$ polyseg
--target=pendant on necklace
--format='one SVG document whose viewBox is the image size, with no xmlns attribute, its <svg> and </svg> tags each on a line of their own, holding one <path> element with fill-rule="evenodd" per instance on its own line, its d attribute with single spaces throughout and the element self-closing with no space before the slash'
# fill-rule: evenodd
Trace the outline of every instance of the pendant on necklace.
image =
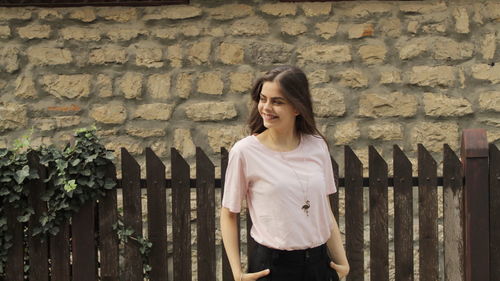
<svg viewBox="0 0 500 281">
<path fill-rule="evenodd" d="M 304 206 L 303 204 L 302 208 L 306 214 L 308 216 L 309 216 L 308 209 L 309 211 L 310 205 L 310 201 L 308 200 L 306 200 Z"/>
</svg>

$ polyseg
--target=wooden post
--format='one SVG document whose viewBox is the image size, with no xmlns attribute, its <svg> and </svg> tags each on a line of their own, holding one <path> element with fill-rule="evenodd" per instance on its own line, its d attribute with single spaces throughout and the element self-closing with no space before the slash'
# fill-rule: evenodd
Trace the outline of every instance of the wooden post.
<svg viewBox="0 0 500 281">
<path fill-rule="evenodd" d="M 488 164 L 489 159 L 486 132 L 484 129 L 465 129 L 462 134 L 461 156 L 464 167 L 465 182 L 464 197 L 465 233 L 465 281 L 482 280 L 490 280 L 489 257 L 489 196 L 488 179 L 489 175 Z"/>
</svg>

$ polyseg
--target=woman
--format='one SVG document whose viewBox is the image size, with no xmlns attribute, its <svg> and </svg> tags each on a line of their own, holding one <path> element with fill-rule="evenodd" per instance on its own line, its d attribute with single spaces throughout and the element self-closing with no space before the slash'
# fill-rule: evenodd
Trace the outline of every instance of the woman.
<svg viewBox="0 0 500 281">
<path fill-rule="evenodd" d="M 347 275 L 349 271 L 349 266 L 342 243 L 339 229 L 330 207 L 328 195 L 336 192 L 331 162 L 327 144 L 324 137 L 316 128 L 307 78 L 301 70 L 295 67 L 287 66 L 273 69 L 256 81 L 252 91 L 252 99 L 255 103 L 250 115 L 249 126 L 252 134 L 237 142 L 230 151 L 221 212 L 221 229 L 223 241 L 235 280 L 240 281 L 262 280 L 283 281 L 324 281 L 337 280 Z M 245 197 L 253 224 L 250 235 L 257 243 L 257 247 L 251 257 L 247 273 L 242 272 L 238 247 L 238 243 L 236 213 L 241 212 L 241 202 Z"/>
</svg>

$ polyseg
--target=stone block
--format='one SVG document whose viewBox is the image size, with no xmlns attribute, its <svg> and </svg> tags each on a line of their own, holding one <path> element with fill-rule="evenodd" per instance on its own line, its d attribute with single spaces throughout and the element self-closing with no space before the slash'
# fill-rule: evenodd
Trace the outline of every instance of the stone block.
<svg viewBox="0 0 500 281">
<path fill-rule="evenodd" d="M 183 64 L 183 60 L 184 54 L 183 50 L 185 50 L 180 46 L 182 45 L 176 44 L 178 45 L 173 45 L 168 47 L 166 57 L 172 67 L 177 68 L 181 67 Z"/>
<path fill-rule="evenodd" d="M 302 3 L 301 8 L 304 13 L 307 17 L 311 17 L 324 16 L 328 15 L 331 13 L 332 7 L 331 3 Z"/>
<path fill-rule="evenodd" d="M 9 26 L 5 25 L 0 25 L 0 39 L 5 39 L 10 37 L 11 35 L 11 31 Z"/>
<path fill-rule="evenodd" d="M 126 49 L 122 47 L 108 45 L 103 47 L 91 50 L 89 56 L 89 62 L 92 64 L 104 64 L 113 63 L 122 64 L 128 61 L 127 53 Z"/>
<path fill-rule="evenodd" d="M 127 41 L 134 39 L 140 36 L 141 35 L 146 35 L 149 33 L 145 30 L 140 28 L 129 27 L 117 26 L 113 26 L 107 29 L 105 35 L 114 42 Z"/>
<path fill-rule="evenodd" d="M 229 20 L 249 16 L 254 14 L 253 7 L 248 5 L 242 4 L 225 4 L 227 5 L 222 5 L 218 7 L 206 9 L 211 18 L 218 20 Z"/>
<path fill-rule="evenodd" d="M 423 97 L 424 109 L 426 115 L 436 117 L 454 117 L 467 115 L 473 113 L 472 105 L 467 99 L 463 98 L 457 98 L 449 97 L 443 94 L 425 93 Z"/>
<path fill-rule="evenodd" d="M 92 28 L 87 28 L 77 27 L 71 26 L 73 27 L 68 27 L 60 29 L 60 34 L 64 40 L 73 40 L 89 42 L 90 41 L 99 41 L 101 38 L 100 30 L 94 27 Z"/>
<path fill-rule="evenodd" d="M 188 158 L 196 155 L 196 146 L 194 145 L 190 130 L 188 129 L 184 129 L 178 128 L 180 129 L 175 129 L 174 134 L 174 146 L 181 154 L 184 158 Z"/>
<path fill-rule="evenodd" d="M 423 37 L 421 38 L 416 38 L 408 40 L 408 38 L 403 38 L 398 42 L 397 47 L 399 50 L 399 55 L 400 59 L 405 60 L 413 58 L 423 54 L 428 51 L 431 44 L 434 38 L 428 37 Z"/>
<path fill-rule="evenodd" d="M 339 24 L 338 22 L 329 21 L 327 22 L 321 22 L 316 24 L 315 26 L 316 30 L 316 34 L 324 39 L 329 39 L 333 37 L 334 37 L 337 32 L 337 31 Z"/>
<path fill-rule="evenodd" d="M 160 126 L 160 127 L 147 122 L 133 122 L 135 123 L 128 124 L 125 128 L 126 134 L 132 136 L 142 138 L 158 137 L 162 137 L 166 135 L 166 130 L 164 126 Z"/>
<path fill-rule="evenodd" d="M 308 80 L 308 81 L 311 85 L 315 85 L 323 83 L 326 83 L 330 81 L 330 77 L 325 69 L 319 69 L 307 74 Z"/>
<path fill-rule="evenodd" d="M 214 72 L 205 72 L 200 74 L 198 80 L 197 84 L 197 88 L 198 92 L 206 94 L 217 95 L 222 95 L 224 86 L 224 84 L 221 77 L 221 73 L 216 71 L 212 71 Z"/>
<path fill-rule="evenodd" d="M 177 76 L 176 91 L 176 95 L 181 98 L 185 99 L 189 98 L 191 91 L 192 91 L 193 75 L 192 73 L 188 73 L 184 72 L 185 73 L 181 73 Z"/>
<path fill-rule="evenodd" d="M 256 35 L 264 35 L 269 33 L 269 27 L 267 21 L 259 17 L 254 16 L 235 21 L 231 26 L 230 29 L 233 35 L 243 35 L 247 36 Z"/>
<path fill-rule="evenodd" d="M 104 74 L 100 74 L 97 76 L 96 83 L 96 89 L 99 97 L 101 98 L 112 97 L 113 95 L 113 89 L 112 78 L 109 76 Z"/>
<path fill-rule="evenodd" d="M 144 104 L 138 106 L 134 113 L 134 118 L 149 120 L 161 120 L 166 121 L 170 119 L 174 109 L 174 104 L 156 103 L 151 104 Z"/>
<path fill-rule="evenodd" d="M 142 140 L 126 136 L 113 136 L 105 139 L 106 142 L 104 144 L 106 149 L 114 151 L 116 159 L 119 159 L 121 152 L 120 152 L 122 147 L 126 149 L 131 155 L 137 156 L 143 154 L 145 148 L 144 141 Z"/>
<path fill-rule="evenodd" d="M 496 112 L 500 112 L 500 91 L 491 91 L 489 92 L 481 93 L 479 97 L 479 106 L 481 111 L 482 111 L 489 112 L 487 111 Z"/>
<path fill-rule="evenodd" d="M 400 11 L 405 13 L 412 14 L 427 14 L 446 11 L 447 9 L 446 3 L 443 1 L 439 2 L 427 3 L 401 3 L 399 6 Z"/>
<path fill-rule="evenodd" d="M 218 126 L 216 127 L 211 127 L 207 129 L 207 133 L 208 141 L 209 145 L 214 153 L 220 153 L 222 146 L 228 150 L 239 140 L 245 136 L 246 136 L 245 129 L 243 126 Z"/>
<path fill-rule="evenodd" d="M 222 42 L 219 47 L 219 60 L 226 64 L 242 64 L 244 60 L 244 49 L 242 45 L 237 43 Z"/>
<path fill-rule="evenodd" d="M 412 128 L 410 133 L 412 142 L 412 147 L 416 150 L 418 144 L 423 144 L 425 148 L 431 152 L 442 152 L 444 144 L 449 144 L 452 149 L 456 151 L 459 147 L 459 128 L 456 122 L 419 122 L 410 127 Z"/>
<path fill-rule="evenodd" d="M 41 131 L 52 131 L 57 129 L 66 128 L 79 125 L 81 122 L 81 117 L 79 116 L 56 116 L 58 117 L 46 118 L 35 118 L 33 121 L 36 128 Z"/>
<path fill-rule="evenodd" d="M 160 27 L 162 28 L 157 28 L 152 30 L 151 34 L 155 37 L 161 39 L 168 39 L 172 40 L 176 38 L 179 32 L 178 28 L 170 28 Z"/>
<path fill-rule="evenodd" d="M 187 5 L 173 5 L 169 6 L 149 7 L 144 9 L 144 13 L 143 20 L 164 20 L 162 19 L 179 20 L 193 18 L 198 17 L 202 15 L 202 10 L 198 7 Z"/>
<path fill-rule="evenodd" d="M 26 26 L 20 27 L 17 30 L 17 31 L 20 37 L 24 39 L 44 39 L 49 38 L 51 31 L 50 25 L 31 24 Z"/>
<path fill-rule="evenodd" d="M 352 60 L 350 52 L 350 47 L 347 45 L 309 45 L 311 46 L 302 47 L 297 50 L 298 55 L 297 56 L 298 61 L 301 65 L 307 62 L 322 63 L 335 63 L 348 62 Z"/>
<path fill-rule="evenodd" d="M 123 103 L 112 102 L 107 104 L 97 104 L 92 107 L 89 114 L 91 118 L 92 118 L 98 122 L 106 124 L 123 124 L 127 118 L 127 110 Z"/>
<path fill-rule="evenodd" d="M 498 63 L 493 66 L 486 64 L 479 64 L 473 65 L 471 69 L 473 78 L 480 80 L 484 80 L 489 81 L 493 84 L 498 84 L 500 81 L 500 63 L 499 65 Z"/>
<path fill-rule="evenodd" d="M 137 8 L 119 7 L 105 7 L 101 8 L 98 8 L 98 10 L 97 15 L 102 18 L 106 20 L 118 22 L 123 23 L 133 21 L 137 19 Z"/>
<path fill-rule="evenodd" d="M 455 20 L 455 29 L 457 33 L 466 34 L 470 33 L 469 24 L 469 16 L 466 7 L 456 7 L 453 11 L 452 13 Z"/>
<path fill-rule="evenodd" d="M 385 45 L 382 43 L 379 43 L 375 44 L 370 44 L 364 45 L 360 47 L 358 52 L 364 63 L 369 64 L 379 64 L 385 61 L 385 57 L 387 53 L 387 49 Z"/>
<path fill-rule="evenodd" d="M 136 47 L 136 65 L 140 66 L 144 66 L 148 68 L 159 68 L 163 66 L 163 57 L 162 50 L 163 49 L 159 48 Z"/>
<path fill-rule="evenodd" d="M 87 23 L 92 22 L 96 19 L 96 15 L 95 10 L 93 7 L 80 7 L 77 9 L 72 9 L 69 15 L 69 18 L 72 19 L 78 20 Z"/>
<path fill-rule="evenodd" d="M 362 71 L 354 69 L 348 69 L 339 73 L 335 76 L 340 79 L 339 82 L 343 87 L 356 88 L 363 88 L 368 86 L 368 79 L 364 74 Z"/>
<path fill-rule="evenodd" d="M 382 117 L 411 117 L 416 115 L 418 104 L 416 99 L 413 95 L 405 94 L 398 92 L 394 92 L 389 94 L 367 93 L 360 94 L 359 103 L 359 111 L 358 116 L 375 118 Z"/>
<path fill-rule="evenodd" d="M 211 52 L 211 45 L 212 41 L 210 40 L 204 40 L 195 43 L 191 45 L 187 52 L 187 59 L 191 62 L 197 65 L 205 64 L 209 61 L 209 57 Z"/>
<path fill-rule="evenodd" d="M 32 11 L 25 8 L 20 8 L 4 7 L 0 7 L 0 21 L 21 20 L 28 20 L 32 18 Z"/>
<path fill-rule="evenodd" d="M 300 22 L 296 19 L 290 19 L 286 18 L 279 21 L 281 22 L 279 22 L 281 33 L 288 35 L 293 36 L 299 35 L 305 33 L 307 30 L 307 26 L 302 22 Z"/>
<path fill-rule="evenodd" d="M 237 112 L 234 103 L 230 102 L 201 102 L 188 105 L 185 110 L 186 116 L 190 119 L 194 121 L 218 121 L 231 119 L 237 116 Z"/>
<path fill-rule="evenodd" d="M 254 41 L 249 44 L 249 55 L 247 52 L 247 56 L 251 58 L 256 64 L 263 65 L 267 65 L 281 63 L 286 63 L 290 61 L 294 47 L 293 45 L 280 42 L 264 42 Z"/>
<path fill-rule="evenodd" d="M 31 64 L 44 66 L 47 65 L 61 65 L 70 64 L 73 60 L 72 53 L 68 49 L 53 47 L 37 45 L 36 46 L 32 46 L 28 48 L 26 52 L 29 60 Z"/>
<path fill-rule="evenodd" d="M 252 87 L 254 78 L 253 74 L 250 72 L 234 72 L 230 73 L 230 88 L 231 92 L 245 92 L 249 91 Z"/>
<path fill-rule="evenodd" d="M 352 24 L 348 29 L 348 38 L 351 39 L 357 39 L 365 37 L 370 37 L 374 35 L 374 26 L 371 24 Z"/>
<path fill-rule="evenodd" d="M 458 60 L 471 58 L 473 54 L 474 48 L 474 44 L 467 42 L 457 42 L 451 39 L 445 38 L 439 38 L 433 42 L 432 50 L 433 52 L 433 57 L 438 60 Z"/>
<path fill-rule="evenodd" d="M 492 33 L 485 34 L 481 42 L 479 50 L 481 52 L 483 59 L 488 60 L 489 60 L 493 59 L 496 51 L 496 35 L 493 31 Z"/>
<path fill-rule="evenodd" d="M 402 26 L 401 22 L 398 18 L 392 17 L 387 17 L 389 18 L 384 18 L 380 19 L 378 27 L 378 30 L 380 30 L 381 35 L 384 35 L 388 37 L 397 38 L 401 36 L 401 32 Z"/>
<path fill-rule="evenodd" d="M 269 15 L 282 17 L 285 16 L 294 16 L 296 15 L 297 5 L 294 3 L 272 3 L 267 4 L 264 4 L 260 6 L 260 10 L 264 13 Z"/>
<path fill-rule="evenodd" d="M 386 16 L 391 14 L 394 6 L 392 4 L 380 3 L 373 3 L 367 2 L 369 3 L 364 3 L 361 5 L 355 5 L 348 13 L 349 16 L 357 19 L 361 19 L 376 16 Z"/>
<path fill-rule="evenodd" d="M 400 124 L 392 123 L 379 123 L 372 125 L 368 126 L 368 135 L 370 139 L 377 140 L 385 140 L 383 141 L 392 140 L 402 140 L 403 138 L 403 129 L 401 125 Z"/>
<path fill-rule="evenodd" d="M 154 100 L 165 100 L 169 98 L 170 98 L 170 74 L 168 73 L 163 73 L 161 74 L 154 74 L 150 76 L 149 76 L 147 84 L 147 90 L 150 97 Z"/>
<path fill-rule="evenodd" d="M 28 99 L 32 99 L 38 97 L 38 94 L 31 74 L 23 74 L 19 76 L 18 77 L 15 82 L 15 86 L 14 95 L 19 98 Z"/>
<path fill-rule="evenodd" d="M 342 116 L 346 113 L 346 106 L 343 93 L 333 88 L 314 88 L 311 90 L 311 94 L 315 116 L 319 117 L 323 117 Z"/>
<path fill-rule="evenodd" d="M 455 68 L 451 66 L 436 66 L 432 67 L 428 66 L 414 66 L 411 70 L 407 76 L 406 74 L 405 81 L 411 84 L 420 86 L 441 87 L 450 87 L 454 85 L 456 80 Z"/>
<path fill-rule="evenodd" d="M 60 75 L 45 75 L 40 79 L 40 83 L 43 87 L 45 91 L 59 99 L 67 98 L 72 99 L 80 98 L 89 96 L 91 83 L 92 75 L 88 74 Z"/>
<path fill-rule="evenodd" d="M 27 110 L 26 106 L 22 104 L 10 103 L 0 103 L 0 132 L 4 132 L 8 130 L 19 129 L 25 128 L 28 124 Z"/>
<path fill-rule="evenodd" d="M 12 73 L 19 69 L 19 51 L 18 47 L 14 46 L 8 46 L 4 47 L 0 47 L 0 70 L 3 70 L 9 73 Z"/>
<path fill-rule="evenodd" d="M 54 21 L 63 19 L 64 15 L 64 10 L 61 8 L 46 8 L 48 9 L 43 9 L 39 10 L 38 14 L 38 18 L 44 20 L 50 21 Z"/>
<path fill-rule="evenodd" d="M 143 75 L 139 73 L 135 72 L 127 72 L 119 81 L 119 88 L 121 92 L 126 99 L 141 99 L 142 91 Z"/>
<path fill-rule="evenodd" d="M 336 145 L 345 145 L 353 143 L 353 142 L 359 138 L 361 134 L 358 122 L 354 121 L 349 121 L 347 122 L 343 122 L 339 123 L 335 126 L 334 135 L 333 133 L 334 140 Z"/>
<path fill-rule="evenodd" d="M 399 70 L 396 70 L 392 71 L 382 71 L 380 77 L 380 84 L 395 84 L 400 83 L 402 82 L 401 77 L 401 73 Z"/>
</svg>

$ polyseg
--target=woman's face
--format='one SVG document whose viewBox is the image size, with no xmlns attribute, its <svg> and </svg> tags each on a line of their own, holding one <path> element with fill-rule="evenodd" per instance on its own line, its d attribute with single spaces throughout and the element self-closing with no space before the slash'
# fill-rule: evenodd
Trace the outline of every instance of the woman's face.
<svg viewBox="0 0 500 281">
<path fill-rule="evenodd" d="M 264 82 L 262 88 L 258 105 L 258 111 L 263 119 L 263 123 L 266 128 L 271 128 L 281 130 L 289 130 L 294 129 L 296 116 L 300 113 L 295 108 L 282 94 L 279 84 L 276 82 Z"/>
</svg>

